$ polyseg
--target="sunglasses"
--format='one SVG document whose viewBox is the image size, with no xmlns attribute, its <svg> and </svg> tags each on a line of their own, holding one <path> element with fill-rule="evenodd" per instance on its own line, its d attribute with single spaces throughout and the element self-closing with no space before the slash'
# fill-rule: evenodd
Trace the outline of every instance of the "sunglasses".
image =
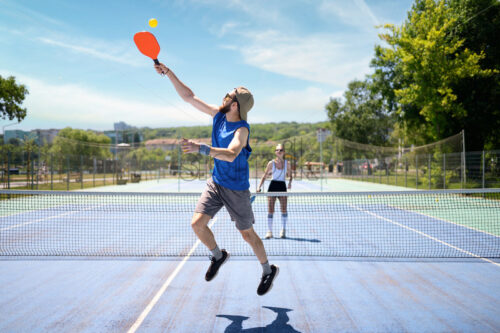
<svg viewBox="0 0 500 333">
<path fill-rule="evenodd" d="M 274 151 L 278 152 L 282 152 L 285 150 L 281 149 L 277 149 Z"/>
</svg>

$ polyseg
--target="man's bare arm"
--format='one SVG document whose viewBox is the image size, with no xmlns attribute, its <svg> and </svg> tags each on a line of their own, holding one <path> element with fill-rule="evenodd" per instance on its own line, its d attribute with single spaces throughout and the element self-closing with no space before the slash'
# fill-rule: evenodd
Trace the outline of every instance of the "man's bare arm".
<svg viewBox="0 0 500 333">
<path fill-rule="evenodd" d="M 179 80 L 175 74 L 166 66 L 160 62 L 160 65 L 155 65 L 155 68 L 158 73 L 165 75 L 169 78 L 177 92 L 182 99 L 190 104 L 199 110 L 213 117 L 216 115 L 219 109 L 216 105 L 212 105 L 205 102 L 197 97 L 190 88 L 186 86 L 183 82 Z"/>
<path fill-rule="evenodd" d="M 246 145 L 248 140 L 249 130 L 245 127 L 241 127 L 235 131 L 234 136 L 228 147 L 229 148 L 222 148 L 210 147 L 210 151 L 209 155 L 214 158 L 225 161 L 230 162 L 234 161 L 241 151 Z M 183 152 L 188 153 L 196 153 L 200 152 L 200 145 L 193 141 L 183 139 L 182 146 Z"/>
</svg>

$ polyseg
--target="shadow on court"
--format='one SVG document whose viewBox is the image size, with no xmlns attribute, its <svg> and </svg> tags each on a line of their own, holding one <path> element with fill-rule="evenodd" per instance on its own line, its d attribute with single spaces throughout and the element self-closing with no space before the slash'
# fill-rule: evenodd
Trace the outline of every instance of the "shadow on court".
<svg viewBox="0 0 500 333">
<path fill-rule="evenodd" d="M 268 239 L 262 238 L 263 241 L 277 240 L 284 241 L 289 240 L 293 241 L 306 242 L 317 243 L 322 242 L 318 239 L 314 239 L 300 238 L 288 237 L 288 236 L 284 238 L 274 238 Z"/>
<path fill-rule="evenodd" d="M 292 309 L 274 307 L 262 306 L 276 313 L 277 315 L 276 319 L 270 324 L 264 327 L 258 327 L 243 329 L 243 322 L 251 317 L 232 315 L 215 315 L 218 317 L 229 319 L 231 322 L 229 326 L 225 329 L 224 333 L 249 332 L 274 332 L 293 333 L 295 332 L 300 333 L 299 331 L 295 330 L 292 326 L 288 324 L 289 318 L 286 312 L 293 311 Z"/>
</svg>

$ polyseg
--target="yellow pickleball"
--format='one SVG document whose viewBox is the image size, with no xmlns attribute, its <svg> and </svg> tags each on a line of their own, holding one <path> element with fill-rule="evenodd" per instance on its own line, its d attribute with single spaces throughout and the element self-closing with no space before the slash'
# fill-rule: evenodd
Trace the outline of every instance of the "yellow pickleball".
<svg viewBox="0 0 500 333">
<path fill-rule="evenodd" d="M 149 23 L 149 25 L 150 27 L 155 28 L 157 26 L 158 22 L 155 18 L 151 18 L 148 23 Z"/>
</svg>

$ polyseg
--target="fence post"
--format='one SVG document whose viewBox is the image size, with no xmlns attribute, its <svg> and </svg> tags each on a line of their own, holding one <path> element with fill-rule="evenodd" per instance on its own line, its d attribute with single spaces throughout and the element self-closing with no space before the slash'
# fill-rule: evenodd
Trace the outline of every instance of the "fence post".
<svg viewBox="0 0 500 333">
<path fill-rule="evenodd" d="M 83 155 L 81 155 L 80 158 L 80 175 L 81 185 L 81 189 L 85 188 L 84 187 L 83 180 Z"/>
<path fill-rule="evenodd" d="M 106 161 L 104 158 L 103 163 L 103 186 L 107 185 L 106 184 Z"/>
<path fill-rule="evenodd" d="M 482 187 L 484 190 L 485 186 L 485 153 L 483 149 L 482 154 Z"/>
<path fill-rule="evenodd" d="M 443 153 L 443 189 L 446 189 L 446 153 Z"/>
<path fill-rule="evenodd" d="M 416 171 L 416 189 L 418 189 L 418 155 L 415 155 L 415 159 Z"/>
<path fill-rule="evenodd" d="M 398 186 L 398 179 L 397 177 L 398 173 L 399 161 L 399 156 L 397 160 L 396 159 L 395 172 L 395 185 Z"/>
<path fill-rule="evenodd" d="M 406 156 L 405 157 L 405 187 L 407 187 L 407 181 L 408 165 L 408 160 Z"/>
<path fill-rule="evenodd" d="M 31 190 L 35 189 L 34 188 L 34 159 L 32 156 L 31 161 L 31 182 L 30 180 L 31 184 Z"/>
<path fill-rule="evenodd" d="M 7 154 L 7 188 L 10 189 L 10 166 L 11 154 L 10 149 Z"/>
<path fill-rule="evenodd" d="M 257 167 L 258 169 L 258 161 L 257 161 L 258 159 L 256 154 L 255 159 L 255 192 L 257 192 L 258 186 L 258 172 Z"/>
<path fill-rule="evenodd" d="M 429 187 L 429 191 L 431 188 L 431 154 L 428 154 L 428 175 Z"/>
<path fill-rule="evenodd" d="M 53 190 L 53 172 L 54 174 L 53 169 L 53 154 L 50 154 L 50 166 L 51 172 L 50 170 L 51 174 L 50 189 Z"/>
<path fill-rule="evenodd" d="M 96 167 L 96 157 L 93 157 L 93 187 L 95 187 L 95 183 Z"/>
<path fill-rule="evenodd" d="M 66 181 L 67 185 L 67 191 L 69 191 L 70 174 L 70 167 L 69 156 L 66 157 L 67 163 L 67 183 Z"/>
</svg>

